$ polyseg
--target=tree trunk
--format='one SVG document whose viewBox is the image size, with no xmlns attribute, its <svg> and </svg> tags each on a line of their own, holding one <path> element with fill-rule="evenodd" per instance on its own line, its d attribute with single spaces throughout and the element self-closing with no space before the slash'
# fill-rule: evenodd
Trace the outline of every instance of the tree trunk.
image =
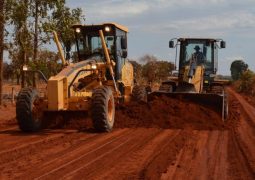
<svg viewBox="0 0 255 180">
<path fill-rule="evenodd" d="M 3 84 L 3 58 L 4 42 L 4 22 L 5 24 L 4 17 L 4 0 L 0 0 L 0 105 L 2 105 L 2 94 L 3 86 L 2 88 Z"/>
<path fill-rule="evenodd" d="M 34 63 L 37 59 L 38 53 L 38 19 L 39 21 L 38 16 L 38 12 L 39 14 L 38 10 L 38 6 L 39 6 L 38 0 L 36 0 L 35 3 L 35 22 L 34 37 L 34 52 L 33 57 Z"/>
<path fill-rule="evenodd" d="M 23 71 L 23 67 L 21 67 L 21 72 L 20 70 L 21 74 L 21 86 L 23 89 L 26 85 L 26 81 L 25 83 L 26 77 L 26 73 L 27 72 Z M 27 64 L 26 57 L 26 53 L 27 52 L 23 51 L 23 64 Z"/>
</svg>

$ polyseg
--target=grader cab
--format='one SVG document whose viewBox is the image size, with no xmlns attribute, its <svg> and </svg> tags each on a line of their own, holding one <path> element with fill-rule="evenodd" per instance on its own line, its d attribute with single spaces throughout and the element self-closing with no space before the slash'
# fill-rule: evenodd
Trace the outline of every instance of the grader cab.
<svg viewBox="0 0 255 180">
<path fill-rule="evenodd" d="M 50 77 L 47 81 L 47 92 L 44 96 L 40 96 L 36 88 L 25 88 L 20 91 L 17 100 L 17 108 L 16 106 L 17 119 L 20 129 L 27 132 L 36 131 L 42 128 L 43 116 L 46 111 L 56 112 L 65 111 L 89 111 L 91 115 L 92 121 L 95 129 L 99 131 L 109 131 L 113 128 L 115 113 L 115 104 L 126 102 L 130 99 L 133 89 L 133 68 L 126 58 L 127 56 L 127 38 L 128 28 L 115 23 L 106 23 L 98 25 L 74 25 L 73 28 L 76 39 L 76 47 L 78 58 L 77 62 L 73 63 L 68 63 L 64 57 L 59 44 L 58 39 L 55 32 L 55 40 L 61 55 L 63 65 L 63 69 L 57 75 Z M 69 46 L 67 49 L 71 49 Z"/>
</svg>

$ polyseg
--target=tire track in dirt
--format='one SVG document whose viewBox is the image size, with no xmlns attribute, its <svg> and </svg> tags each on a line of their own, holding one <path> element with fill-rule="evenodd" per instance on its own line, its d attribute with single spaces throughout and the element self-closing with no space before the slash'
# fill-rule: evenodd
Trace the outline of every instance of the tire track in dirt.
<svg viewBox="0 0 255 180">
<path fill-rule="evenodd" d="M 209 132 L 209 139 L 208 139 L 206 147 L 208 147 L 207 163 L 208 165 L 208 177 L 206 178 L 213 177 L 213 179 L 227 179 L 227 172 L 228 168 L 227 155 L 228 157 L 227 150 L 227 146 L 229 139 L 229 132 L 227 131 L 212 131 L 214 132 Z"/>
<path fill-rule="evenodd" d="M 85 153 L 90 152 L 94 150 L 99 146 L 102 148 L 111 142 L 121 138 L 124 139 L 134 131 L 127 129 L 122 129 L 120 130 L 116 130 L 111 133 L 95 134 L 90 138 L 84 139 L 86 140 L 77 141 L 77 143 L 71 145 L 57 152 L 53 152 L 59 147 L 52 148 L 52 150 L 49 155 L 40 162 L 39 162 L 35 164 L 35 168 L 29 168 L 29 170 L 21 176 L 19 177 L 22 179 L 26 178 L 33 179 L 42 176 L 42 177 L 52 173 L 56 170 L 61 169 L 60 167 L 64 166 L 65 165 L 69 165 L 70 162 L 75 161 L 75 159 L 82 157 Z M 89 134 L 81 134 L 83 133 L 79 134 L 86 137 Z M 70 169 L 73 166 L 69 166 Z"/>
<path fill-rule="evenodd" d="M 228 160 L 230 165 L 229 172 L 229 177 L 232 179 L 247 179 L 247 180 L 251 179 L 251 180 L 255 178 L 255 175 L 253 170 L 251 166 L 250 167 L 249 159 L 246 154 L 246 153 L 243 148 L 244 147 L 241 147 L 240 143 L 234 132 L 232 132 L 230 141 L 228 143 Z"/>
<path fill-rule="evenodd" d="M 37 133 L 24 133 L 19 130 L 15 129 L 11 129 L 13 130 L 1 131 L 0 132 L 1 136 L 0 141 L 2 142 L 1 145 L 0 154 L 4 151 L 12 149 L 19 149 L 25 147 L 23 146 L 28 146 L 36 144 L 38 144 L 42 141 L 46 141 L 52 139 L 61 137 L 68 134 L 76 133 L 79 131 L 75 130 L 45 130 L 41 132 Z"/>
<path fill-rule="evenodd" d="M 228 89 L 228 90 L 232 96 L 233 96 L 237 99 L 241 106 L 238 107 L 240 108 L 245 112 L 246 116 L 245 120 L 249 123 L 249 125 L 255 129 L 255 107 L 254 107 L 247 102 L 240 94 L 238 94 L 233 90 L 229 88 Z"/>
<path fill-rule="evenodd" d="M 43 143 L 34 147 L 28 146 L 24 151 L 23 155 L 7 164 L 3 165 L 4 170 L 0 172 L 2 172 L 5 176 L 13 178 L 12 176 L 19 177 L 19 175 L 21 179 L 26 179 L 38 172 L 43 171 L 46 167 L 46 173 L 51 168 L 53 163 L 58 163 L 58 160 L 64 159 L 69 157 L 68 161 L 73 158 L 72 153 L 78 150 L 78 152 L 84 150 L 80 146 L 84 145 L 85 149 L 86 148 L 96 147 L 97 143 L 108 141 L 113 137 L 121 135 L 124 136 L 128 132 L 127 128 L 122 130 L 118 130 L 113 132 L 109 134 L 105 134 L 85 133 L 83 132 L 71 134 L 57 140 L 50 141 L 47 143 Z M 88 145 L 88 147 L 85 146 Z M 19 151 L 16 152 L 19 153 Z"/>
<path fill-rule="evenodd" d="M 181 131 L 183 132 L 179 135 L 174 136 L 165 141 L 160 148 L 148 162 L 144 168 L 142 172 L 139 173 L 139 178 L 142 179 L 158 179 L 161 177 L 162 173 L 165 173 L 170 164 L 175 160 L 177 155 L 183 147 L 190 132 L 186 131 Z"/>
<path fill-rule="evenodd" d="M 162 130 L 159 134 L 154 137 L 149 141 L 142 144 L 139 147 L 136 151 L 133 151 L 126 156 L 121 159 L 107 170 L 108 171 L 103 172 L 96 176 L 93 176 L 93 179 L 138 179 L 142 177 L 138 176 L 146 169 L 146 167 L 154 158 L 159 152 L 158 148 L 161 147 L 167 143 L 165 142 L 171 141 L 178 136 L 181 136 L 181 130 Z M 169 151 L 168 155 L 172 155 L 170 151 Z"/>
<path fill-rule="evenodd" d="M 0 152 L 0 167 L 7 164 L 4 163 L 10 163 L 10 162 L 15 160 L 15 161 L 27 155 L 32 155 L 42 151 L 50 148 L 54 145 L 64 144 L 68 142 L 78 140 L 79 138 L 79 134 L 76 130 L 72 130 L 72 131 L 61 132 L 57 133 L 47 133 L 47 135 L 43 135 L 43 137 L 40 135 L 35 135 L 30 138 L 27 138 L 24 140 L 17 138 L 19 140 L 15 141 L 17 144 L 14 148 L 13 145 L 7 146 L 1 151 Z"/>
<path fill-rule="evenodd" d="M 226 157 L 227 152 L 225 147 L 228 139 L 227 136 L 227 132 L 221 131 L 193 131 L 193 133 L 188 140 L 184 147 L 177 156 L 177 160 L 169 167 L 167 172 L 162 175 L 161 179 L 191 179 L 192 177 L 196 177 L 196 179 L 206 179 L 210 178 L 217 179 L 227 179 L 224 177 L 226 170 L 226 166 L 224 169 L 224 164 L 221 163 L 226 161 Z"/>
<path fill-rule="evenodd" d="M 235 108 L 239 110 L 239 118 L 237 122 L 232 122 L 238 125 L 231 127 L 231 136 L 230 140 L 228 144 L 228 152 L 229 156 L 228 158 L 230 166 L 229 175 L 231 179 L 255 179 L 255 137 L 254 139 L 255 131 L 255 108 L 248 103 L 244 98 L 235 92 L 231 89 L 227 89 L 234 98 L 235 98 L 235 102 L 236 106 Z"/>
<path fill-rule="evenodd" d="M 75 158 L 73 158 L 71 162 L 62 163 L 62 166 L 55 168 L 51 171 L 39 177 L 38 179 L 46 179 L 50 178 L 59 177 L 66 179 L 71 177 L 74 179 L 81 179 L 76 177 L 76 175 L 84 177 L 88 177 L 92 172 L 96 173 L 100 171 L 100 166 L 104 170 L 109 167 L 107 164 L 112 163 L 116 163 L 115 159 L 121 159 L 133 146 L 141 143 L 146 140 L 149 141 L 154 134 L 159 132 L 159 130 L 153 131 L 149 133 L 147 129 L 130 129 L 129 134 L 117 138 L 107 142 L 102 145 L 98 143 L 98 146 L 94 148 L 87 151 L 83 151 L 82 155 L 75 154 Z"/>
</svg>

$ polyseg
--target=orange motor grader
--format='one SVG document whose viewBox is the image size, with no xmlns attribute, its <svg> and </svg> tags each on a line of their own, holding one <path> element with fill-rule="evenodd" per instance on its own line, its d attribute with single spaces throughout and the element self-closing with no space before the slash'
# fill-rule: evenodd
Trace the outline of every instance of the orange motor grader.
<svg viewBox="0 0 255 180">
<path fill-rule="evenodd" d="M 114 23 L 106 23 L 97 25 L 74 25 L 73 28 L 76 39 L 76 46 L 78 57 L 78 62 L 74 63 L 68 63 L 64 57 L 57 35 L 54 33 L 55 40 L 62 60 L 63 68 L 57 75 L 53 76 L 48 79 L 44 78 L 47 83 L 47 92 L 42 96 L 38 93 L 38 89 L 34 87 L 28 87 L 21 89 L 18 95 L 16 107 L 17 120 L 21 130 L 27 132 L 36 131 L 42 128 L 43 116 L 46 111 L 55 112 L 60 112 L 67 111 L 71 112 L 82 111 L 89 111 L 92 119 L 94 128 L 98 131 L 104 132 L 108 132 L 112 130 L 114 124 L 115 112 L 115 107 L 116 103 L 123 103 L 130 100 L 132 94 L 138 98 L 146 98 L 145 88 L 141 86 L 134 86 L 133 67 L 127 60 L 127 37 L 128 29 L 124 26 Z M 29 71 L 26 65 L 24 71 Z M 69 46 L 67 49 L 71 49 Z"/>
</svg>

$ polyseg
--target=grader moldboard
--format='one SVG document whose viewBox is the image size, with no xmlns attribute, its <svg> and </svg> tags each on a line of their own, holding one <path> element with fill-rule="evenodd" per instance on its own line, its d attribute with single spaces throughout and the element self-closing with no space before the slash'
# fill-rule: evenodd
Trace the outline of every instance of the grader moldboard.
<svg viewBox="0 0 255 180">
<path fill-rule="evenodd" d="M 217 79 L 216 73 L 218 66 L 218 49 L 225 48 L 226 44 L 224 40 L 218 39 L 212 39 L 190 38 L 173 38 L 169 43 L 169 47 L 177 49 L 178 45 L 180 46 L 179 55 L 179 67 L 178 76 L 170 76 L 168 80 L 162 82 L 160 86 L 158 91 L 152 92 L 149 96 L 149 100 L 151 100 L 156 96 L 166 96 L 183 100 L 188 100 L 211 108 L 220 114 L 223 120 L 227 119 L 228 113 L 228 104 L 227 93 L 224 88 L 228 81 L 228 80 Z"/>
<path fill-rule="evenodd" d="M 76 39 L 76 44 L 78 59 L 78 63 L 68 63 L 64 57 L 56 32 L 54 32 L 54 38 L 59 51 L 63 66 L 63 69 L 56 76 L 50 77 L 47 81 L 47 92 L 44 96 L 40 96 L 36 87 L 27 87 L 22 89 L 19 93 L 16 106 L 17 121 L 21 130 L 27 132 L 36 131 L 42 129 L 43 116 L 44 112 L 49 111 L 55 112 L 76 111 L 89 111 L 92 119 L 94 128 L 98 131 L 105 132 L 111 131 L 113 127 L 115 114 L 115 104 L 129 101 L 132 95 L 138 100 L 145 100 L 147 95 L 145 88 L 141 86 L 134 86 L 133 67 L 127 60 L 127 36 L 128 28 L 115 23 L 106 23 L 99 25 L 74 25 L 73 27 Z M 25 66 L 24 70 L 28 71 L 28 68 Z M 70 50 L 72 48 L 68 47 L 66 49 Z"/>
</svg>

